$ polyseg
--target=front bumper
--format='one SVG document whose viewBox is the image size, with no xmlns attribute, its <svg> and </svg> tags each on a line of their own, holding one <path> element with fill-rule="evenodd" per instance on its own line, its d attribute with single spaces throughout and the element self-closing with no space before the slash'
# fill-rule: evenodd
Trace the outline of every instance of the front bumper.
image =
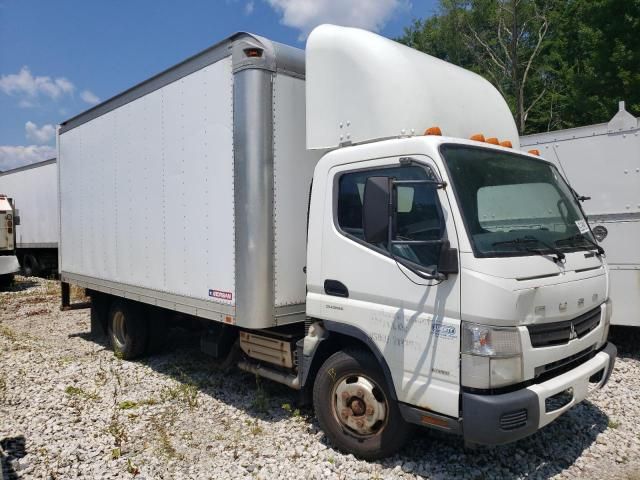
<svg viewBox="0 0 640 480">
<path fill-rule="evenodd" d="M 593 358 L 569 371 L 542 383 L 509 393 L 494 395 L 481 395 L 462 392 L 462 428 L 465 441 L 478 444 L 497 445 L 512 442 L 530 435 L 554 420 L 573 406 L 586 398 L 590 390 L 601 388 L 607 383 L 614 366 L 617 349 L 613 344 L 607 343 Z M 562 399 L 562 405 L 557 407 L 556 399 Z"/>
<path fill-rule="evenodd" d="M 7 275 L 17 273 L 20 269 L 20 268 L 16 255 L 0 255 L 0 275 Z"/>
</svg>

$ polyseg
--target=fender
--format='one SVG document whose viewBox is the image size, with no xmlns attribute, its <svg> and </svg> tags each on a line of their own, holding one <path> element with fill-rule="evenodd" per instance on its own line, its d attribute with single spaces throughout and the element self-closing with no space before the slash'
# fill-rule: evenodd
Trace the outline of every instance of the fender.
<svg viewBox="0 0 640 480">
<path fill-rule="evenodd" d="M 365 332 L 359 328 L 354 326 L 333 321 L 326 320 L 322 320 L 322 324 L 327 331 L 353 338 L 364 344 L 376 358 L 387 383 L 390 394 L 392 400 L 397 401 L 397 397 L 393 380 L 389 367 L 386 361 L 377 346 Z M 307 363 L 305 360 L 302 375 L 301 383 L 304 387 L 308 376 L 310 368 L 313 362 L 313 355 Z M 314 357 L 317 351 L 317 348 L 313 353 Z"/>
</svg>

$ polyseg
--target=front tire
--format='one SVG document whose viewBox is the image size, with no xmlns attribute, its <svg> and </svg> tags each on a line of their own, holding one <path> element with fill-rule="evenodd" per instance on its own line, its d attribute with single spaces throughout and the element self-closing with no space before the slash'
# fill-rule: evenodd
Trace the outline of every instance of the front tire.
<svg viewBox="0 0 640 480">
<path fill-rule="evenodd" d="M 116 300 L 112 305 L 109 313 L 108 322 L 108 336 L 114 352 L 117 356 L 127 360 L 138 358 L 144 353 L 148 338 L 148 322 L 143 310 L 140 306 L 133 303 L 121 300 Z"/>
<path fill-rule="evenodd" d="M 367 460 L 373 460 L 390 456 L 403 446 L 411 432 L 411 426 L 404 421 L 396 403 L 391 397 L 387 383 L 374 356 L 362 349 L 353 348 L 338 352 L 327 359 L 318 372 L 313 389 L 313 402 L 318 422 L 332 444 L 341 450 Z"/>
</svg>

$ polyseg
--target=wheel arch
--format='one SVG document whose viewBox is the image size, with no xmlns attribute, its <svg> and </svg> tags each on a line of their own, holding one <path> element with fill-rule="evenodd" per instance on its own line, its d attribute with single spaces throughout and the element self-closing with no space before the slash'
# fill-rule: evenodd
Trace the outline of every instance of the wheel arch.
<svg viewBox="0 0 640 480">
<path fill-rule="evenodd" d="M 322 320 L 323 327 L 330 333 L 327 337 L 321 341 L 307 365 L 306 358 L 302 376 L 302 386 L 305 400 L 310 399 L 309 394 L 312 389 L 317 373 L 324 362 L 333 354 L 348 347 L 359 347 L 372 354 L 383 374 L 392 400 L 397 402 L 397 396 L 393 379 L 390 369 L 384 357 L 377 346 L 363 330 L 355 326 L 338 322 Z"/>
</svg>

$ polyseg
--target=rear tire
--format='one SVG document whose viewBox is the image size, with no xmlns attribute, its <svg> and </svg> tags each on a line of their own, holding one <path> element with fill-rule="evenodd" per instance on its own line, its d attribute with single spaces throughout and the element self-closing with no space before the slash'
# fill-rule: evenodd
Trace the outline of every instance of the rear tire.
<svg viewBox="0 0 640 480">
<path fill-rule="evenodd" d="M 326 360 L 317 373 L 313 389 L 313 403 L 318 422 L 332 444 L 341 450 L 367 460 L 373 460 L 390 456 L 403 446 L 411 432 L 412 427 L 404 421 L 396 403 L 391 397 L 389 388 L 374 356 L 362 349 L 352 348 L 334 354 Z"/>
<path fill-rule="evenodd" d="M 117 356 L 127 360 L 138 358 L 144 353 L 148 338 L 148 320 L 144 314 L 144 310 L 138 305 L 134 303 L 121 300 L 115 300 L 111 306 L 108 319 L 108 336 L 114 352 Z"/>
<path fill-rule="evenodd" d="M 34 255 L 28 254 L 23 257 L 23 272 L 26 277 L 30 277 L 39 275 L 42 270 L 40 265 L 37 259 Z"/>
</svg>

